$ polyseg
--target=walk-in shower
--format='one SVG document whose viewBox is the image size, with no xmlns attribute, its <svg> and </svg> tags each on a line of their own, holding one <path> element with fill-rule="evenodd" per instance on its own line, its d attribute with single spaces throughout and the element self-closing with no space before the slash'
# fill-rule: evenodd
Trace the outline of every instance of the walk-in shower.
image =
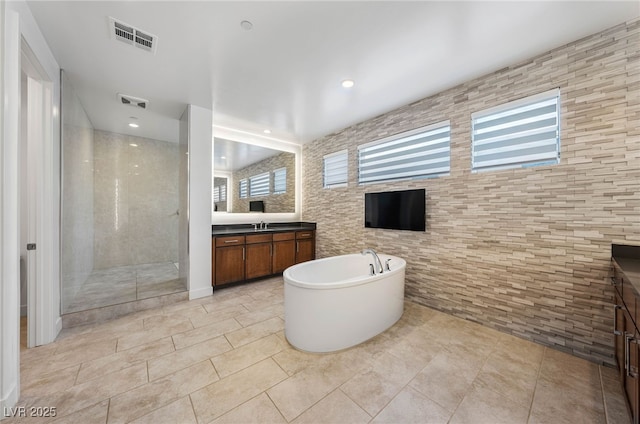
<svg viewBox="0 0 640 424">
<path fill-rule="evenodd" d="M 186 282 L 179 272 L 180 168 L 181 164 L 178 140 L 172 141 L 152 139 L 95 128 L 82 103 L 63 72 L 62 105 L 62 184 L 61 261 L 62 313 L 65 314 L 185 291 Z"/>
</svg>

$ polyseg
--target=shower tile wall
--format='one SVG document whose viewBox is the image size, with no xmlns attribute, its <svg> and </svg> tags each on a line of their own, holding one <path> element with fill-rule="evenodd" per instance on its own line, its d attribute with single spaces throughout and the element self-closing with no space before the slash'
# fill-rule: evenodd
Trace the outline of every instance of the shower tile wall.
<svg viewBox="0 0 640 424">
<path fill-rule="evenodd" d="M 309 143 L 303 149 L 303 220 L 317 222 L 318 257 L 349 253 L 368 247 L 408 259 L 406 296 L 418 303 L 594 361 L 613 364 L 612 328 L 613 292 L 609 282 L 611 242 L 640 244 L 640 129 L 640 20 L 636 19 L 471 81 Z M 561 92 L 561 160 L 559 165 L 475 173 L 471 172 L 470 113 L 558 87 Z M 357 183 L 357 145 L 447 119 L 451 121 L 451 175 L 418 181 L 363 185 Z M 402 189 L 407 187 L 427 189 L 427 229 L 426 233 L 367 229 L 363 225 L 364 192 Z M 349 153 L 349 187 L 323 190 L 322 156 L 347 148 Z"/>
<path fill-rule="evenodd" d="M 79 100 L 63 72 L 63 134 L 62 153 L 63 157 L 62 176 L 63 180 L 62 203 L 64 210 L 62 214 L 62 247 L 61 252 L 62 298 L 63 306 L 67 304 L 69 299 L 73 298 L 92 271 L 94 262 L 94 196 L 93 147 L 94 129 Z"/>
<path fill-rule="evenodd" d="M 95 130 L 94 135 L 95 197 L 94 202 L 95 237 L 94 248 L 95 253 L 94 266 L 95 270 L 121 266 L 178 261 L 178 213 L 179 155 L 178 144 L 162 141 Z"/>
</svg>

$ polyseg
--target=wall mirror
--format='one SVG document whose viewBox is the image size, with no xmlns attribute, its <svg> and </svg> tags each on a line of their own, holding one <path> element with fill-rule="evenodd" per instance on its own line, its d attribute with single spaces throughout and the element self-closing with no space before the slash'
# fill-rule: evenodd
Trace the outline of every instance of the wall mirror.
<svg viewBox="0 0 640 424">
<path fill-rule="evenodd" d="M 252 222 L 256 220 L 278 220 L 282 218 L 290 219 L 298 215 L 299 192 L 299 146 L 280 146 L 274 143 L 261 143 L 240 141 L 214 135 L 213 158 L 213 177 L 212 218 L 213 223 L 244 222 Z M 220 219 L 231 213 L 233 218 Z"/>
</svg>

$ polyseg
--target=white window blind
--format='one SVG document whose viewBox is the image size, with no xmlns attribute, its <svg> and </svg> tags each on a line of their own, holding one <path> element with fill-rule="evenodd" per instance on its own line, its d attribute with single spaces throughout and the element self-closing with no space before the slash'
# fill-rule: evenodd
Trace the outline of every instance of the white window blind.
<svg viewBox="0 0 640 424">
<path fill-rule="evenodd" d="M 559 163 L 560 150 L 559 145 L 560 124 L 559 109 L 559 89 L 550 91 L 512 102 L 493 108 L 472 114 L 472 171 L 480 171 L 489 169 L 530 166 Z"/>
<path fill-rule="evenodd" d="M 347 185 L 348 179 L 348 150 L 343 150 L 324 156 L 323 161 L 324 188 L 337 187 L 343 187 Z"/>
<path fill-rule="evenodd" d="M 274 179 L 274 187 L 273 194 L 279 194 L 286 193 L 286 174 L 287 168 L 281 168 L 273 171 Z"/>
<path fill-rule="evenodd" d="M 241 179 L 239 183 L 239 194 L 240 198 L 247 198 L 247 179 Z"/>
<path fill-rule="evenodd" d="M 359 183 L 365 183 L 387 181 L 402 179 L 414 179 L 445 174 L 450 171 L 450 127 L 449 120 L 399 134 L 366 144 L 358 147 L 359 161 Z"/>
<path fill-rule="evenodd" d="M 250 196 L 252 197 L 269 195 L 270 189 L 270 173 L 269 172 L 260 174 L 250 177 L 249 182 L 249 188 Z"/>
<path fill-rule="evenodd" d="M 226 201 L 226 185 L 222 185 L 220 186 L 216 186 L 215 185 L 213 194 L 214 202 L 222 202 Z"/>
</svg>

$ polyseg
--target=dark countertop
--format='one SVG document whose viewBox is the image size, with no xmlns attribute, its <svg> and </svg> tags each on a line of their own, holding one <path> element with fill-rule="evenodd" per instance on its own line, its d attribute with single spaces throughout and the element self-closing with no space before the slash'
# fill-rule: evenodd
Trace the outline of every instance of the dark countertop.
<svg viewBox="0 0 640 424">
<path fill-rule="evenodd" d="M 221 225 L 212 225 L 212 236 L 226 236 L 243 235 L 267 233 L 273 233 L 295 231 L 316 230 L 316 223 L 300 222 L 293 222 L 291 223 L 269 223 L 267 229 L 259 230 L 255 230 L 253 224 L 243 224 Z"/>
<path fill-rule="evenodd" d="M 626 280 L 628 280 L 635 289 L 638 294 L 640 294 L 640 246 L 622 245 L 612 245 L 612 257 L 614 264 L 623 275 Z"/>
</svg>

